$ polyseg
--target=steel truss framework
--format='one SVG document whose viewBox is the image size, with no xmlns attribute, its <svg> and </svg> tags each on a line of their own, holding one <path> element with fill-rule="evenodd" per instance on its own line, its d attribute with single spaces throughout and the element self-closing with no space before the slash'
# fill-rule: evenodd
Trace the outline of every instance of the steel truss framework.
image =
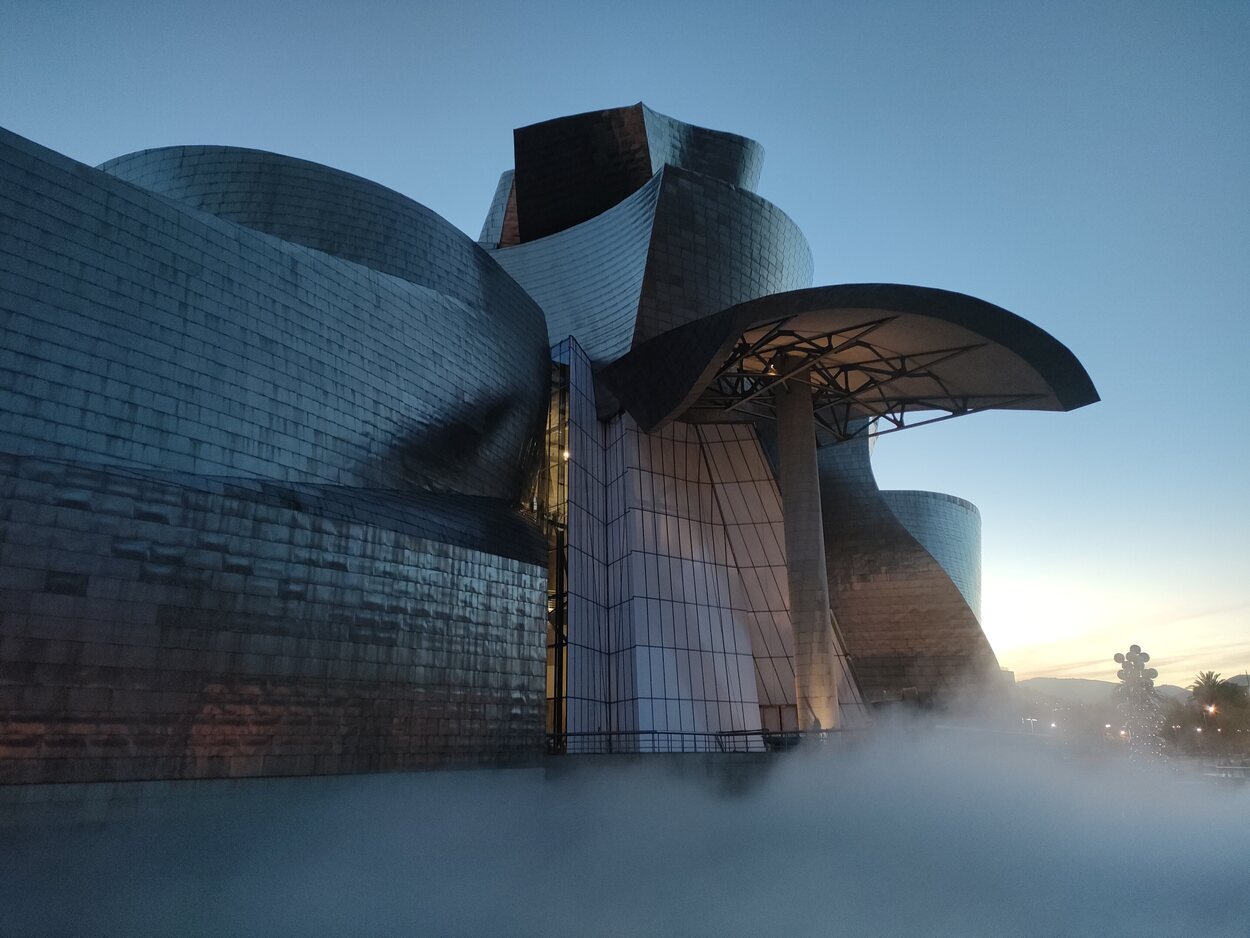
<svg viewBox="0 0 1250 938">
<path fill-rule="evenodd" d="M 776 419 L 772 391 L 785 383 L 798 381 L 811 385 L 818 436 L 826 443 L 843 441 L 867 433 L 878 435 L 990 409 L 1009 407 L 1043 397 L 1039 394 L 968 395 L 952 391 L 934 369 L 944 363 L 985 347 L 987 342 L 900 354 L 873 342 L 870 336 L 898 316 L 886 316 L 828 332 L 798 331 L 786 327 L 794 318 L 789 316 L 755 326 L 740 338 L 731 353 L 684 419 L 725 420 Z M 940 416 L 908 420 L 909 413 L 942 411 Z M 909 383 L 907 393 L 894 393 L 905 379 Z M 917 381 L 925 385 L 924 393 L 914 393 Z"/>
</svg>

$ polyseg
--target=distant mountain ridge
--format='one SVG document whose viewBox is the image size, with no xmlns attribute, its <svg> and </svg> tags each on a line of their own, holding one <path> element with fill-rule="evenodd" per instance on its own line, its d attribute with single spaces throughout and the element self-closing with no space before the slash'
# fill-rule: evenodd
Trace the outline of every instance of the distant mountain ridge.
<svg viewBox="0 0 1250 938">
<path fill-rule="evenodd" d="M 1094 705 L 1106 703 L 1117 686 L 1119 682 L 1072 678 L 1037 677 L 1017 682 L 1017 687 L 1034 694 L 1039 694 L 1070 705 Z M 1189 699 L 1189 690 L 1177 686 L 1164 684 L 1156 687 L 1158 693 L 1168 699 L 1185 700 Z"/>
</svg>

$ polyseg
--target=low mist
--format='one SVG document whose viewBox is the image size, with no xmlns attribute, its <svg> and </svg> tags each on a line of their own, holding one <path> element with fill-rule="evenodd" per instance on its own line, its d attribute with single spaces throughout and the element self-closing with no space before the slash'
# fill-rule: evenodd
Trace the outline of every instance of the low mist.
<svg viewBox="0 0 1250 938">
<path fill-rule="evenodd" d="M 1025 739 L 911 728 L 850 746 L 829 746 L 782 756 L 751 772 L 709 773 L 690 757 L 562 763 L 569 769 L 451 772 L 282 782 L 222 796 L 180 795 L 161 818 L 148 817 L 91 827 L 6 831 L 0 892 L 1 933 L 350 935 L 431 934 L 543 935 L 980 934 L 1078 934 L 1250 935 L 1250 787 L 1225 787 L 1203 780 L 1195 770 L 1137 770 L 1113 760 L 1078 760 Z"/>
</svg>

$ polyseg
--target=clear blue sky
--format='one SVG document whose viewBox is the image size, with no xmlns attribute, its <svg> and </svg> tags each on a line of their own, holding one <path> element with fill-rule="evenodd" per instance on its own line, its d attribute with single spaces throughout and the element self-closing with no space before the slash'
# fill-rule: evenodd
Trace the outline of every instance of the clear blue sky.
<svg viewBox="0 0 1250 938">
<path fill-rule="evenodd" d="M 511 129 L 540 119 L 640 101 L 679 119 L 754 137 L 768 152 L 760 192 L 793 216 L 813 243 L 817 283 L 894 280 L 977 294 L 1029 318 L 1065 342 L 1085 362 L 1105 401 L 1073 414 L 986 414 L 882 438 L 876 457 L 882 486 L 942 490 L 976 501 L 984 516 L 985 626 L 1004 664 L 1020 673 L 1115 677 L 1110 655 L 1137 641 L 1153 654 L 1165 681 L 1188 684 L 1198 667 L 1240 672 L 1250 662 L 1250 2 L 938 3 L 557 3 L 75 2 L 0 1 L 0 125 L 90 164 L 151 145 L 214 143 L 263 148 L 322 162 L 388 184 L 476 235 L 499 173 L 511 163 Z"/>
</svg>

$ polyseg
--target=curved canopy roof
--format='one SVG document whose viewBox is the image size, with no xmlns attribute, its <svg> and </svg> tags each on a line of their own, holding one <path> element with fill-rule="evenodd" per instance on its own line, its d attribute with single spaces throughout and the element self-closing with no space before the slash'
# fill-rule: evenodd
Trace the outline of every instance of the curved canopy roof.
<svg viewBox="0 0 1250 938">
<path fill-rule="evenodd" d="M 931 288 L 892 284 L 844 284 L 781 293 L 749 301 L 672 330 L 645 343 L 601 372 L 602 381 L 647 432 L 678 418 L 690 421 L 740 421 L 772 416 L 772 389 L 783 381 L 806 380 L 813 388 L 818 432 L 822 442 L 838 441 L 862 431 L 865 418 L 881 418 L 883 432 L 988 409 L 1069 411 L 1100 399 L 1085 369 L 1067 348 L 1035 325 L 993 304 L 966 295 Z M 918 411 L 937 415 L 917 420 L 908 416 Z"/>
</svg>

